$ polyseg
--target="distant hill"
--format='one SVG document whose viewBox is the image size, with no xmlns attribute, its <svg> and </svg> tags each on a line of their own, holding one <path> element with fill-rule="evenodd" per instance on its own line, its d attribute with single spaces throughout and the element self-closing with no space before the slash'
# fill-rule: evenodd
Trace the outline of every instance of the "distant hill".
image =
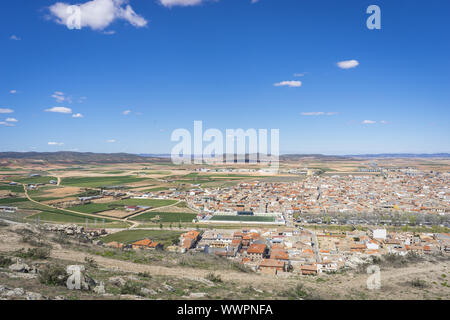
<svg viewBox="0 0 450 320">
<path fill-rule="evenodd" d="M 365 158 L 450 158 L 450 154 L 448 153 L 443 153 L 425 154 L 421 154 L 405 153 L 393 154 L 388 153 L 384 154 L 372 154 L 352 155 L 348 155 L 348 157 Z"/>
<path fill-rule="evenodd" d="M 421 154 L 405 153 L 394 154 L 386 153 L 384 154 L 366 154 L 344 155 L 340 156 L 334 155 L 310 154 L 286 154 L 280 156 L 280 160 L 289 160 L 291 161 L 301 159 L 309 158 L 327 160 L 340 160 L 356 159 L 379 158 L 450 158 L 450 153 Z"/>
<path fill-rule="evenodd" d="M 0 152 L 0 159 L 29 160 L 37 160 L 58 163 L 115 163 L 138 162 L 148 162 L 152 159 L 136 155 L 123 153 L 115 153 L 111 154 L 97 153 L 67 152 L 4 152 Z"/>
<path fill-rule="evenodd" d="M 76 152 L 69 152 L 63 151 L 61 152 L 0 152 L 0 159 L 21 160 L 26 160 L 45 161 L 55 163 L 72 163 L 76 164 L 89 163 L 102 163 L 153 162 L 165 162 L 170 161 L 170 154 L 150 154 L 106 153 Z M 343 161 L 351 159 L 378 158 L 450 158 L 450 153 L 437 153 L 435 154 L 376 154 L 346 155 L 340 156 L 332 155 L 310 154 L 290 154 L 280 155 L 280 161 L 295 161 L 303 159 L 308 159 Z M 248 159 L 249 155 L 247 154 L 244 159 Z"/>
</svg>

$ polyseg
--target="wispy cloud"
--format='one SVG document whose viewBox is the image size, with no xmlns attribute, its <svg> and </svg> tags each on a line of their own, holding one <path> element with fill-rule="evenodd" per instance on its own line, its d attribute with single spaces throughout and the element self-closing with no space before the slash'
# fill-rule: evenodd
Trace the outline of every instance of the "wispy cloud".
<svg viewBox="0 0 450 320">
<path fill-rule="evenodd" d="M 116 140 L 114 139 L 110 139 L 105 141 L 108 143 L 116 143 Z"/>
<path fill-rule="evenodd" d="M 87 99 L 87 97 L 83 96 L 78 99 L 78 103 L 80 103 L 80 104 L 85 102 Z"/>
<path fill-rule="evenodd" d="M 203 0 L 159 0 L 159 3 L 162 5 L 166 7 L 181 6 L 193 6 L 202 4 L 205 1 Z"/>
<path fill-rule="evenodd" d="M 389 122 L 385 120 L 381 120 L 380 123 L 383 124 L 388 124 Z"/>
<path fill-rule="evenodd" d="M 301 115 L 304 116 L 331 116 L 336 115 L 339 113 L 337 112 L 302 112 Z"/>
<path fill-rule="evenodd" d="M 4 121 L 11 122 L 17 122 L 19 121 L 15 118 L 8 118 Z"/>
<path fill-rule="evenodd" d="M 0 125 L 8 127 L 14 127 L 15 125 L 9 122 L 4 121 L 0 121 Z"/>
<path fill-rule="evenodd" d="M 48 142 L 48 145 L 53 146 L 61 146 L 65 144 L 61 142 L 60 142 Z"/>
<path fill-rule="evenodd" d="M 55 107 L 47 109 L 44 111 L 46 112 L 61 113 L 66 114 L 70 114 L 72 113 L 72 109 L 71 108 L 63 107 Z"/>
<path fill-rule="evenodd" d="M 344 61 L 341 61 L 337 63 L 337 66 L 342 69 L 349 69 L 357 67 L 359 64 L 360 63 L 356 60 L 348 60 Z"/>
<path fill-rule="evenodd" d="M 61 103 L 65 101 L 66 99 L 64 93 L 59 91 L 54 92 L 51 97 L 55 99 L 57 103 Z"/>
<path fill-rule="evenodd" d="M 72 117 L 75 118 L 83 118 L 84 116 L 80 113 L 75 113 L 77 114 L 73 114 Z"/>
<path fill-rule="evenodd" d="M 9 90 L 10 94 L 16 94 L 17 92 L 17 90 L 10 90 L 10 92 Z"/>
<path fill-rule="evenodd" d="M 0 108 L 0 114 L 7 114 L 12 113 L 15 111 L 9 108 Z"/>
<path fill-rule="evenodd" d="M 11 35 L 10 38 L 10 40 L 19 41 L 21 40 L 21 38 L 15 35 Z"/>
<path fill-rule="evenodd" d="M 129 115 L 131 112 L 131 110 L 125 110 L 125 112 L 124 110 L 122 114 L 125 115 Z"/>
<path fill-rule="evenodd" d="M 280 81 L 282 82 L 275 83 L 274 86 L 279 87 L 283 86 L 292 87 L 300 87 L 302 86 L 302 82 L 300 81 Z"/>
<path fill-rule="evenodd" d="M 361 124 L 375 124 L 376 122 L 377 121 L 369 120 L 365 120 L 361 122 L 363 123 Z"/>
<path fill-rule="evenodd" d="M 101 31 L 108 27 L 116 20 L 124 20 L 126 21 L 135 27 L 143 27 L 147 25 L 147 20 L 143 17 L 137 14 L 128 3 L 128 0 L 92 0 L 75 6 L 78 7 L 80 14 L 80 28 L 87 27 L 91 28 L 92 30 Z M 71 16 L 73 11 L 70 8 L 72 4 L 61 2 L 59 2 L 49 7 L 50 14 L 56 23 L 68 26 L 73 23 Z"/>
</svg>

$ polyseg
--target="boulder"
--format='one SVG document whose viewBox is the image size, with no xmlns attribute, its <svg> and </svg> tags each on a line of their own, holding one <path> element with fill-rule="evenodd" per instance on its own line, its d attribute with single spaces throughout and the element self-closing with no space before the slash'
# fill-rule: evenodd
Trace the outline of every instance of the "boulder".
<svg viewBox="0 0 450 320">
<path fill-rule="evenodd" d="M 93 243 L 95 245 L 102 246 L 103 244 L 104 243 L 100 240 L 94 240 Z"/>
<path fill-rule="evenodd" d="M 207 293 L 201 292 L 197 293 L 191 293 L 189 296 L 189 298 L 199 299 L 204 298 L 207 296 Z"/>
<path fill-rule="evenodd" d="M 10 270 L 14 272 L 19 272 L 28 273 L 31 269 L 27 264 L 17 261 L 17 262 L 13 264 L 8 267 L 9 269 Z"/>
<path fill-rule="evenodd" d="M 43 300 L 43 298 L 41 294 L 32 292 L 27 292 L 26 295 L 26 299 L 29 300 Z"/>
<path fill-rule="evenodd" d="M 144 287 L 142 288 L 141 289 L 141 294 L 146 295 L 156 295 L 157 293 L 157 292 L 151 289 L 149 289 Z"/>
<path fill-rule="evenodd" d="M 101 283 L 92 290 L 97 294 L 104 295 L 106 292 L 104 284 L 104 282 L 99 282 Z"/>
<path fill-rule="evenodd" d="M 167 291 L 172 292 L 176 290 L 171 286 L 166 284 L 165 284 L 163 286 Z"/>
<path fill-rule="evenodd" d="M 118 276 L 117 277 L 113 277 L 109 278 L 109 282 L 114 285 L 120 287 L 126 284 L 126 280 Z"/>
</svg>

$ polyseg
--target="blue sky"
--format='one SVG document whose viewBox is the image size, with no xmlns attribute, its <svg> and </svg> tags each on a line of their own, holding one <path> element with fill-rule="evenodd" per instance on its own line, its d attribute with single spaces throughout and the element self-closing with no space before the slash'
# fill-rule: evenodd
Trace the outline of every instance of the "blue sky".
<svg viewBox="0 0 450 320">
<path fill-rule="evenodd" d="M 202 120 L 205 128 L 253 128 L 280 129 L 280 153 L 314 153 L 333 154 L 401 152 L 450 152 L 450 47 L 449 2 L 445 0 L 417 1 L 388 1 L 260 0 L 253 4 L 251 0 L 220 0 L 212 1 L 190 0 L 95 0 L 93 4 L 108 8 L 82 20 L 82 30 L 71 30 L 61 23 L 65 6 L 55 7 L 57 0 L 3 0 L 0 5 L 0 151 L 51 151 L 66 150 L 100 152 L 169 153 L 174 144 L 169 138 L 173 130 L 179 128 L 193 129 L 193 120 Z M 381 9 L 381 30 L 369 30 L 366 26 L 366 7 L 376 3 Z M 336 63 L 354 60 L 359 65 L 346 69 L 340 68 Z M 84 4 L 87 0 L 63 1 L 68 4 Z"/>
</svg>

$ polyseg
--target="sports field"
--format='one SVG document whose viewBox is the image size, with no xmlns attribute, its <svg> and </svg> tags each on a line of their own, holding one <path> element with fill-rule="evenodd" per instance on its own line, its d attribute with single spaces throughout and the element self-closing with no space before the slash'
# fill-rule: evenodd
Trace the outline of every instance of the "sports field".
<svg viewBox="0 0 450 320">
<path fill-rule="evenodd" d="M 214 221 L 232 221 L 253 222 L 274 222 L 275 218 L 273 217 L 259 216 L 231 216 L 219 215 L 215 215 L 209 220 Z"/>
</svg>

